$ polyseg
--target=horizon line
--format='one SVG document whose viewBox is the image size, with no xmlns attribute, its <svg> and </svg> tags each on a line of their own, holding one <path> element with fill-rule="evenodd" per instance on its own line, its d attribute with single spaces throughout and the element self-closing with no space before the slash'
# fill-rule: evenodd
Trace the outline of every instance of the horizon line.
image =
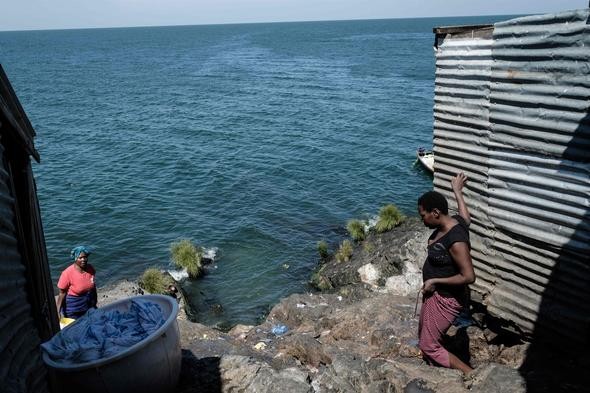
<svg viewBox="0 0 590 393">
<path fill-rule="evenodd" d="M 431 19 L 454 18 L 492 17 L 517 17 L 531 15 L 539 15 L 537 14 L 484 14 L 480 15 L 461 15 L 439 16 L 396 17 L 384 18 L 370 18 L 348 19 L 316 20 L 273 21 L 245 22 L 200 23 L 192 24 L 151 25 L 120 26 L 88 27 L 76 27 L 27 29 L 17 30 L 0 30 L 0 33 L 17 32 L 54 31 L 77 30 L 121 29 L 136 28 L 155 28 L 178 27 L 207 26 L 243 25 L 268 24 L 309 23 L 332 22 L 363 21 L 395 20 L 410 19 Z"/>
</svg>

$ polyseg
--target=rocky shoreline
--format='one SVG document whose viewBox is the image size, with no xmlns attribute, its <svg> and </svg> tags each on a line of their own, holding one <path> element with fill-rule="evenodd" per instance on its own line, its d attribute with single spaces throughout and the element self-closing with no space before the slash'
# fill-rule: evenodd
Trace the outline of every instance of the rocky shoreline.
<svg viewBox="0 0 590 393">
<path fill-rule="evenodd" d="M 264 323 L 257 326 L 238 325 L 227 333 L 187 320 L 183 314 L 179 318 L 183 359 L 181 377 L 176 392 L 412 392 L 528 392 L 526 381 L 518 370 L 525 358 L 528 345 L 518 337 L 494 328 L 484 313 L 476 313 L 471 326 L 451 327 L 446 344 L 477 368 L 467 378 L 458 371 L 426 365 L 416 347 L 418 318 L 414 313 L 421 281 L 419 266 L 425 258 L 425 245 L 429 232 L 417 218 L 410 218 L 399 227 L 382 235 L 370 234 L 366 240 L 356 245 L 350 262 L 337 262 L 333 257 L 321 265 L 312 277 L 312 283 L 323 290 L 318 292 L 291 295 L 273 307 Z M 133 281 L 124 281 L 99 291 L 99 305 L 143 292 Z"/>
</svg>

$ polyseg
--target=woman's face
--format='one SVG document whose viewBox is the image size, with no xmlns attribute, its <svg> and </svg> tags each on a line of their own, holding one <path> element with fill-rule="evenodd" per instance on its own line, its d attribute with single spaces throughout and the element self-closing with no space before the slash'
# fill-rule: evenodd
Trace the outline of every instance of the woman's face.
<svg viewBox="0 0 590 393">
<path fill-rule="evenodd" d="M 433 229 L 437 228 L 439 224 L 439 219 L 438 221 L 439 216 L 438 209 L 433 209 L 433 211 L 429 212 L 424 209 L 420 204 L 418 207 L 418 212 L 421 217 L 423 222 L 425 226 L 431 229 Z"/>
<path fill-rule="evenodd" d="M 78 254 L 80 255 L 76 258 L 75 262 L 80 268 L 85 269 L 86 266 L 88 261 L 88 255 L 82 252 L 82 253 Z"/>
</svg>

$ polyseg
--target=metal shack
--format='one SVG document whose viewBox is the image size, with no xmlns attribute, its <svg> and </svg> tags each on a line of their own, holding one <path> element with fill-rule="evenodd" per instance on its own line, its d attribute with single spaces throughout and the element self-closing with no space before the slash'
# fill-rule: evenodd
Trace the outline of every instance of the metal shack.
<svg viewBox="0 0 590 393">
<path fill-rule="evenodd" d="M 33 144 L 34 131 L 13 90 L 3 70 L 0 65 L 0 391 L 4 393 L 17 392 L 49 392 L 49 377 L 41 358 L 40 343 L 50 338 L 59 328 L 55 306 L 35 185 L 31 168 L 30 156 L 39 161 L 39 155 Z"/>
<path fill-rule="evenodd" d="M 512 322 L 523 331 L 540 338 L 562 338 L 557 345 L 577 347 L 590 345 L 590 15 L 588 9 L 525 17 L 485 26 L 463 26 L 434 28 L 436 63 L 434 115 L 435 188 L 453 200 L 449 180 L 457 171 L 464 171 L 471 179 L 467 186 L 466 199 L 472 213 L 472 254 L 478 280 L 472 287 L 476 299 L 483 303 L 491 313 Z"/>
</svg>

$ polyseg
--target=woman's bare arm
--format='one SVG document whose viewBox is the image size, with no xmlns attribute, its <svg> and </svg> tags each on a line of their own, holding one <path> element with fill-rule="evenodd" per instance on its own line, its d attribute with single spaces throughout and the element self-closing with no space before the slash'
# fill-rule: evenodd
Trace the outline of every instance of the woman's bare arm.
<svg viewBox="0 0 590 393">
<path fill-rule="evenodd" d="M 444 278 L 433 278 L 424 282 L 423 291 L 425 294 L 434 291 L 436 284 L 455 285 L 467 285 L 473 283 L 475 280 L 475 274 L 467 243 L 461 242 L 456 242 L 449 248 L 449 252 L 459 268 L 459 273 L 453 276 Z"/>
<path fill-rule="evenodd" d="M 454 177 L 451 181 L 451 186 L 454 193 L 455 197 L 458 207 L 458 213 L 466 222 L 468 226 L 471 221 L 469 211 L 463 197 L 462 190 L 464 185 L 468 179 L 466 175 L 462 172 Z"/>
<path fill-rule="evenodd" d="M 66 295 L 66 291 L 61 289 L 59 289 L 59 294 L 56 301 L 56 305 L 58 314 L 59 314 L 61 309 L 63 305 L 63 301 L 64 301 Z"/>
</svg>

